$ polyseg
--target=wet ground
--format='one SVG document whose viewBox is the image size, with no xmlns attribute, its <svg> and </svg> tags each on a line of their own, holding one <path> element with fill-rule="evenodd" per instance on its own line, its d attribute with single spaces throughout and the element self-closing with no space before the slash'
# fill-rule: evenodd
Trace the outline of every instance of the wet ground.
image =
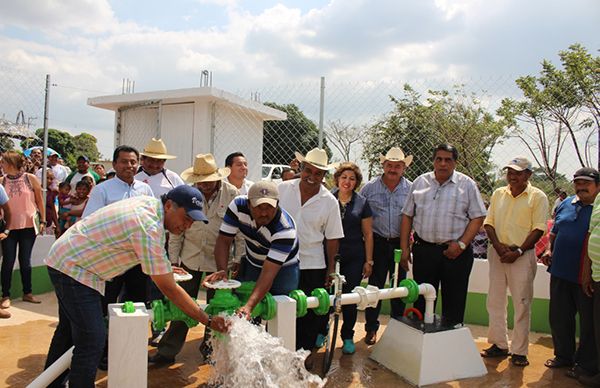
<svg viewBox="0 0 600 388">
<path fill-rule="evenodd" d="M 54 293 L 39 296 L 44 302 L 38 306 L 13 299 L 13 306 L 9 310 L 13 316 L 9 319 L 0 320 L 0 387 L 24 387 L 36 377 L 42 370 L 46 354 L 57 319 L 57 307 Z M 547 369 L 543 364 L 545 360 L 552 357 L 552 341 L 549 335 L 532 333 L 529 359 L 532 365 L 521 369 L 510 365 L 508 359 L 484 359 L 488 372 L 486 376 L 433 385 L 432 387 L 574 387 L 580 386 L 577 382 L 564 376 L 565 369 Z M 356 353 L 350 356 L 341 354 L 341 340 L 338 345 L 326 387 L 407 387 L 412 386 L 397 375 L 368 358 L 370 349 L 364 342 L 364 316 L 359 312 L 359 321 L 356 326 Z M 212 373 L 210 365 L 201 365 L 202 357 L 198 350 L 203 334 L 203 327 L 197 327 L 191 330 L 186 344 L 173 365 L 159 368 L 149 367 L 148 387 L 193 387 L 204 386 Z M 470 326 L 477 347 L 481 349 L 488 346 L 485 336 L 487 328 L 479 326 Z M 97 386 L 106 387 L 107 383 L 106 373 L 99 371 L 97 375 Z M 317 355 L 314 372 L 319 372 L 323 351 Z M 156 350 L 148 348 L 151 354 Z"/>
</svg>

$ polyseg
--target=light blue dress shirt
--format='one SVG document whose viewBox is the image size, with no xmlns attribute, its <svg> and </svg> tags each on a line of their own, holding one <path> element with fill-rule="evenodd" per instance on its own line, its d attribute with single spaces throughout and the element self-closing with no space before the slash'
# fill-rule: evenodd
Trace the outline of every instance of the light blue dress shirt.
<svg viewBox="0 0 600 388">
<path fill-rule="evenodd" d="M 95 186 L 90 195 L 88 202 L 82 215 L 82 218 L 84 218 L 105 206 L 121 200 L 142 195 L 153 196 L 152 190 L 148 184 L 136 180 L 130 185 L 122 180 L 115 176 L 114 178 L 105 181 Z"/>
</svg>

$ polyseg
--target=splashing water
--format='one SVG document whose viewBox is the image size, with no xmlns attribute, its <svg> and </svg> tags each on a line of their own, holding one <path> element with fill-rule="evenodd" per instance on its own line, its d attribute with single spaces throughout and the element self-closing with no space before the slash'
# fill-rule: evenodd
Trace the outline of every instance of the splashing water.
<svg viewBox="0 0 600 388">
<path fill-rule="evenodd" d="M 323 387 L 326 381 L 306 370 L 304 366 L 304 360 L 310 352 L 303 350 L 294 352 L 284 348 L 282 338 L 274 337 L 267 333 L 262 326 L 253 324 L 234 315 L 231 319 L 231 329 L 229 334 L 220 338 L 212 337 L 209 344 L 213 347 L 212 360 L 215 373 L 211 379 L 210 384 L 214 386 L 237 387 L 296 387 L 300 388 L 311 387 Z"/>
</svg>

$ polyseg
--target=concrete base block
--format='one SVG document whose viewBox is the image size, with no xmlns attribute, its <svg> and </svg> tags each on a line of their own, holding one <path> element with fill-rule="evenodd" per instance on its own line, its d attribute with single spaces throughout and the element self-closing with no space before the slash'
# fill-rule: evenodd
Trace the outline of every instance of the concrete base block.
<svg viewBox="0 0 600 388">
<path fill-rule="evenodd" d="M 371 358 L 399 375 L 411 383 L 419 386 L 473 377 L 478 377 L 487 374 L 487 370 L 475 345 L 470 330 L 466 327 L 442 331 L 427 333 L 394 319 L 390 319 L 387 328 L 378 342 L 372 349 Z"/>
</svg>

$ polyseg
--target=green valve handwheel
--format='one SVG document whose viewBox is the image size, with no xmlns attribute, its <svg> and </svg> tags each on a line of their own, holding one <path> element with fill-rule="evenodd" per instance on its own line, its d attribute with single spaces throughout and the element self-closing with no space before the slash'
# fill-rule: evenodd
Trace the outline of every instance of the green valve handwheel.
<svg viewBox="0 0 600 388">
<path fill-rule="evenodd" d="M 135 311 L 135 307 L 132 301 L 127 301 L 123 303 L 122 308 L 122 312 L 127 313 L 134 313 Z"/>
<path fill-rule="evenodd" d="M 405 304 L 413 303 L 418 300 L 419 295 L 419 291 L 418 284 L 412 279 L 410 279 L 406 278 L 401 281 L 399 285 L 401 287 L 406 287 L 408 290 L 408 295 L 405 297 L 401 299 Z"/>
<path fill-rule="evenodd" d="M 302 317 L 306 315 L 307 313 L 307 297 L 303 291 L 298 289 L 294 290 L 289 293 L 289 297 L 295 300 L 296 302 L 296 316 L 298 317 Z"/>
<path fill-rule="evenodd" d="M 320 304 L 315 308 L 313 310 L 315 314 L 320 316 L 328 314 L 330 306 L 330 298 L 329 294 L 326 289 L 322 288 L 317 288 L 312 291 L 311 295 L 317 298 Z"/>
</svg>

